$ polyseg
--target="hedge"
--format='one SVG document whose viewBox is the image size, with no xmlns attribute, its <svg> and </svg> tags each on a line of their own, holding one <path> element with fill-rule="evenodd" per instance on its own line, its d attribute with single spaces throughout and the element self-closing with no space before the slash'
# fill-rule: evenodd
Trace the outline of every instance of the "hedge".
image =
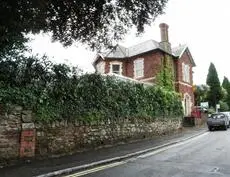
<svg viewBox="0 0 230 177">
<path fill-rule="evenodd" d="M 110 76 L 102 76 L 98 74 L 88 74 L 80 75 L 73 69 L 66 65 L 44 65 L 45 61 L 41 62 L 33 58 L 29 60 L 23 65 L 23 61 L 17 62 L 17 67 L 12 70 L 6 71 L 10 74 L 7 77 L 4 75 L 5 69 L 9 68 L 8 63 L 6 64 L 2 61 L 7 67 L 1 68 L 1 62 L 0 65 L 0 101 L 2 105 L 20 105 L 27 109 L 31 109 L 36 115 L 36 121 L 40 121 L 51 122 L 57 120 L 67 120 L 72 121 L 74 120 L 89 121 L 113 120 L 127 118 L 146 118 L 150 119 L 159 118 L 172 118 L 182 116 L 182 105 L 180 97 L 177 93 L 165 90 L 162 88 L 155 86 L 150 86 L 146 87 L 142 84 L 131 83 L 122 81 Z"/>
</svg>

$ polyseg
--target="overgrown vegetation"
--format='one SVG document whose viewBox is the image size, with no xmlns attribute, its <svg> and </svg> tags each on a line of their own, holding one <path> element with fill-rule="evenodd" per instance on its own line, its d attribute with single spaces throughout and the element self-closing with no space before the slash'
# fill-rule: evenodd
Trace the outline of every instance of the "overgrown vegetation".
<svg viewBox="0 0 230 177">
<path fill-rule="evenodd" d="M 21 58 L 19 57 L 14 59 L 5 58 L 0 60 L 0 100 L 3 105 L 20 105 L 27 109 L 31 109 L 36 115 L 37 121 L 43 121 L 47 122 L 57 120 L 77 120 L 88 121 L 113 120 L 121 118 L 144 118 L 167 117 L 182 116 L 182 108 L 180 99 L 177 93 L 167 91 L 159 87 L 144 87 L 143 85 L 120 81 L 112 77 L 106 77 L 95 74 L 86 74 L 82 75 L 80 69 L 61 64 L 54 64 L 45 57 L 41 59 L 34 57 Z"/>
<path fill-rule="evenodd" d="M 162 57 L 162 63 L 163 63 L 162 67 L 160 71 L 157 75 L 156 77 L 157 85 L 158 85 L 165 88 L 166 89 L 170 91 L 174 91 L 175 90 L 174 81 L 173 68 L 172 63 L 169 62 L 174 60 L 171 59 L 171 56 L 166 55 L 166 57 L 165 55 L 163 59 Z"/>
<path fill-rule="evenodd" d="M 215 112 L 216 108 L 216 104 L 219 104 L 220 106 L 219 112 L 220 111 L 229 111 L 230 105 L 230 83 L 227 77 L 224 77 L 222 84 L 223 85 L 221 85 L 219 80 L 217 71 L 214 64 L 212 63 L 211 62 L 209 69 L 209 71 L 207 77 L 207 85 L 199 85 L 195 86 L 194 97 L 195 95 L 195 103 L 196 105 L 200 105 L 201 102 L 209 102 L 210 112 Z"/>
<path fill-rule="evenodd" d="M 27 109 L 31 109 L 36 115 L 37 121 L 43 121 L 47 122 L 62 119 L 69 120 L 98 121 L 108 119 L 112 120 L 126 117 L 131 118 L 137 117 L 140 118 L 173 117 L 182 115 L 182 106 L 178 93 L 167 91 L 159 87 L 149 87 L 145 88 L 143 85 L 124 82 L 119 81 L 111 77 L 105 77 L 95 74 L 88 74 L 82 75 L 80 70 L 75 67 L 71 67 L 64 64 L 55 64 L 51 62 L 45 57 L 39 58 L 35 56 L 26 57 L 24 54 L 28 49 L 25 44 L 29 39 L 25 37 L 27 33 L 51 32 L 52 40 L 57 40 L 66 46 L 71 45 L 74 41 L 78 41 L 84 44 L 88 44 L 91 49 L 100 49 L 105 46 L 112 47 L 116 41 L 121 40 L 131 27 L 136 27 L 138 34 L 144 31 L 144 27 L 152 22 L 157 16 L 162 14 L 165 6 L 168 0 L 160 0 L 144 1 L 138 0 L 134 2 L 129 0 L 87 1 L 82 0 L 74 1 L 69 0 L 57 1 L 3 1 L 0 2 L 0 33 L 5 35 L 0 35 L 0 103 L 5 106 L 14 105 L 20 105 Z M 167 80 L 164 84 L 171 86 L 171 81 Z"/>
<path fill-rule="evenodd" d="M 198 85 L 194 86 L 194 91 L 195 105 L 200 105 L 201 102 L 207 102 L 207 95 L 209 88 L 207 85 L 201 84 L 203 85 Z"/>
<path fill-rule="evenodd" d="M 150 1 L 137 0 L 133 1 L 129 0 L 77 0 L 45 1 L 19 0 L 15 1 L 11 0 L 0 0 L 0 48 L 2 49 L 13 45 L 20 40 L 23 36 L 29 32 L 37 33 L 40 32 L 51 32 L 53 40 L 57 40 L 66 45 L 71 45 L 74 41 L 78 41 L 87 45 L 93 49 L 97 49 L 105 46 L 107 47 L 112 45 L 119 40 L 122 39 L 131 27 L 135 27 L 137 30 L 137 34 L 143 32 L 145 25 L 151 24 L 157 16 L 163 14 L 164 8 L 168 0 L 148 0 Z"/>
</svg>

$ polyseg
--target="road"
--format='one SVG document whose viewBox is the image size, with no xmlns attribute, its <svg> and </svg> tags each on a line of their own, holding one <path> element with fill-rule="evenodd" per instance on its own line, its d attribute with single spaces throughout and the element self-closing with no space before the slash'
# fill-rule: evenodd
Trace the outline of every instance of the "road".
<svg viewBox="0 0 230 177">
<path fill-rule="evenodd" d="M 225 176 L 230 177 L 230 130 L 226 131 L 219 130 L 219 131 L 208 132 L 200 136 L 185 142 L 175 145 L 131 159 L 128 160 L 105 165 L 70 175 L 67 177 L 75 177 L 79 176 L 90 177 L 220 177 Z"/>
</svg>

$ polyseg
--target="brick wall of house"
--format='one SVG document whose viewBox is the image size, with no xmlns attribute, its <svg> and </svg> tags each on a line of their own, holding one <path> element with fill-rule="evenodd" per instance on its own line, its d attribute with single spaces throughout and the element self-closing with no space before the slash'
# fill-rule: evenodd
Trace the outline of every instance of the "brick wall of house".
<svg viewBox="0 0 230 177">
<path fill-rule="evenodd" d="M 137 56 L 125 59 L 106 59 L 105 62 L 105 73 L 109 73 L 110 71 L 110 63 L 113 62 L 122 62 L 122 75 L 127 77 L 134 78 L 134 60 L 141 58 L 144 58 L 144 77 L 136 79 L 141 80 L 156 77 L 156 76 L 159 72 L 162 65 L 162 58 L 164 57 L 162 52 L 157 50 L 155 51 L 151 51 L 147 53 Z M 173 67 L 173 71 L 175 75 L 175 82 L 176 80 L 175 87 L 177 92 L 181 93 L 183 99 L 185 93 L 189 94 L 190 97 L 193 105 L 194 105 L 194 97 L 192 85 L 193 83 L 193 76 L 192 67 L 193 67 L 188 54 L 186 50 L 181 57 L 180 59 L 171 59 L 171 56 L 167 58 L 170 59 L 171 65 Z M 182 63 L 186 64 L 190 66 L 190 83 L 183 81 L 182 70 Z M 150 81 L 150 82 L 154 82 L 154 79 Z"/>
<path fill-rule="evenodd" d="M 105 60 L 105 74 L 109 73 L 110 71 L 110 61 L 109 60 Z"/>
<path fill-rule="evenodd" d="M 174 60 L 176 61 L 177 69 L 177 81 L 184 82 L 183 80 L 182 71 L 182 63 L 184 63 L 190 66 L 190 83 L 186 83 L 190 85 L 194 84 L 193 83 L 193 80 L 192 73 L 193 75 L 192 70 L 192 64 L 189 58 L 189 56 L 186 51 L 185 51 L 183 55 L 182 55 L 180 59 Z"/>
<path fill-rule="evenodd" d="M 125 76 L 126 76 L 126 63 L 124 59 L 107 59 L 103 62 L 105 62 L 105 74 L 111 73 L 110 72 L 110 67 L 112 62 L 121 62 L 122 64 L 122 75 Z"/>
<path fill-rule="evenodd" d="M 110 71 L 110 63 L 116 61 L 122 62 L 122 75 L 123 75 L 127 77 L 134 78 L 134 60 L 141 58 L 144 58 L 144 77 L 140 78 L 138 78 L 138 80 L 150 78 L 156 76 L 160 69 L 163 55 L 161 52 L 157 51 L 151 51 L 153 52 L 149 52 L 140 56 L 136 56 L 129 58 L 121 60 L 113 59 L 105 60 L 105 73 L 109 73 Z"/>
<path fill-rule="evenodd" d="M 127 71 L 126 76 L 129 77 L 134 78 L 134 60 L 138 59 L 139 58 L 144 58 L 144 77 L 140 78 L 138 78 L 138 80 L 143 79 L 151 78 L 155 76 L 156 76 L 160 69 L 161 65 L 161 60 L 163 56 L 161 52 L 157 51 L 151 51 L 153 52 L 149 52 L 140 56 L 136 56 L 131 58 L 127 63 Z"/>
<path fill-rule="evenodd" d="M 182 98 L 183 98 L 185 93 L 188 93 L 190 95 L 191 99 L 191 100 L 194 106 L 194 95 L 192 86 L 185 85 L 178 83 L 176 83 L 177 92 L 181 93 L 182 94 Z"/>
<path fill-rule="evenodd" d="M 192 64 L 189 58 L 189 56 L 186 51 L 185 51 L 183 55 L 182 55 L 180 59 L 176 60 L 175 61 L 177 68 L 176 75 L 176 91 L 180 92 L 182 94 L 182 98 L 183 98 L 185 93 L 188 93 L 190 95 L 193 106 L 194 104 L 194 97 L 192 85 L 193 85 L 193 79 Z M 190 67 L 190 83 L 185 82 L 183 81 L 182 68 L 182 63 L 188 64 Z"/>
<path fill-rule="evenodd" d="M 140 58 L 144 58 L 144 77 L 138 78 L 137 79 L 137 80 L 141 80 L 155 77 L 159 72 L 162 65 L 162 61 L 163 57 L 168 57 L 169 61 L 169 63 L 173 69 L 173 73 L 176 69 L 176 67 L 173 62 L 175 60 L 170 57 L 172 56 L 168 56 L 159 51 L 153 51 L 140 55 L 125 59 L 106 59 L 105 62 L 105 72 L 106 74 L 110 72 L 110 63 L 113 62 L 122 62 L 122 75 L 128 77 L 135 79 L 134 76 L 134 62 L 135 60 Z M 154 80 L 155 79 L 151 80 L 154 81 Z"/>
</svg>

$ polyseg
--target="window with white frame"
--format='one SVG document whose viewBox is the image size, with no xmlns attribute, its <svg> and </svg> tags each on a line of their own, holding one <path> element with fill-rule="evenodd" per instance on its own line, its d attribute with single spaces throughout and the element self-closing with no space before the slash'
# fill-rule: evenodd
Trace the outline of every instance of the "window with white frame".
<svg viewBox="0 0 230 177">
<path fill-rule="evenodd" d="M 144 75 L 144 59 L 143 58 L 139 58 L 139 59 L 134 60 L 134 78 L 137 78 L 145 76 Z"/>
<path fill-rule="evenodd" d="M 111 62 L 110 65 L 110 73 L 113 73 L 121 75 L 122 73 L 122 63 L 120 62 Z"/>
<path fill-rule="evenodd" d="M 187 65 L 183 63 L 182 64 L 182 69 L 183 81 L 186 82 L 190 83 L 190 69 L 189 65 Z"/>
<path fill-rule="evenodd" d="M 106 73 L 105 72 L 105 62 L 101 61 L 96 65 L 96 72 L 102 74 Z"/>
</svg>

